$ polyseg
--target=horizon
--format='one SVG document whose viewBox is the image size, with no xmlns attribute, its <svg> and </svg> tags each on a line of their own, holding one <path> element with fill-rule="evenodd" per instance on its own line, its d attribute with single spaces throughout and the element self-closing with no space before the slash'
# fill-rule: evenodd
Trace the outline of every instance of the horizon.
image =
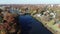
<svg viewBox="0 0 60 34">
<path fill-rule="evenodd" d="M 10 0 L 12 1 L 8 0 L 3 0 L 5 1 L 1 0 L 0 0 L 0 4 L 60 4 L 60 0 Z"/>
</svg>

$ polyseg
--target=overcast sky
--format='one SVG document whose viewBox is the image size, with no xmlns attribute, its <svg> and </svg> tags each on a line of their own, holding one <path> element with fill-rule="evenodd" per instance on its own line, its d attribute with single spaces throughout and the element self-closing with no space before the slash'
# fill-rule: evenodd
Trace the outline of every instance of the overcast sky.
<svg viewBox="0 0 60 34">
<path fill-rule="evenodd" d="M 0 0 L 0 4 L 60 4 L 60 0 Z"/>
</svg>

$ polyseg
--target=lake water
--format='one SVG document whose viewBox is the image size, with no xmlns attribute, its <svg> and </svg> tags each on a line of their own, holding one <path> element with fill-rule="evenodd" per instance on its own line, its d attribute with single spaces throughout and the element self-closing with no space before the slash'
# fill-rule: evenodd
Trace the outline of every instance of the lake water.
<svg viewBox="0 0 60 34">
<path fill-rule="evenodd" d="M 32 17 L 33 16 L 27 15 L 21 15 L 23 16 L 19 16 L 19 22 L 21 25 L 22 33 L 20 34 L 29 34 L 27 33 L 32 34 L 52 34 L 52 32 L 51 32 L 46 28 L 42 25 L 43 24 Z"/>
</svg>

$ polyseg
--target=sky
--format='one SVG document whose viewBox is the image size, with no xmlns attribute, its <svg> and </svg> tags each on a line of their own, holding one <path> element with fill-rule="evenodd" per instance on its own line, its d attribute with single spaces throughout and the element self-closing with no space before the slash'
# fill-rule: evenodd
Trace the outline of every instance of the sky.
<svg viewBox="0 0 60 34">
<path fill-rule="evenodd" d="M 60 4 L 60 0 L 0 0 L 0 4 Z"/>
</svg>

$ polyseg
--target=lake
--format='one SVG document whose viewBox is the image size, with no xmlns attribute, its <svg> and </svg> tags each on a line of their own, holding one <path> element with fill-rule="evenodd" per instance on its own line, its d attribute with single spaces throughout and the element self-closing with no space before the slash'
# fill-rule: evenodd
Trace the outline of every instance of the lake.
<svg viewBox="0 0 60 34">
<path fill-rule="evenodd" d="M 43 24 L 32 17 L 33 16 L 27 15 L 22 15 L 20 16 L 19 17 L 19 22 L 21 25 L 22 33 L 20 34 L 52 34 L 52 32 L 50 32 L 47 28 L 43 26 Z"/>
</svg>

